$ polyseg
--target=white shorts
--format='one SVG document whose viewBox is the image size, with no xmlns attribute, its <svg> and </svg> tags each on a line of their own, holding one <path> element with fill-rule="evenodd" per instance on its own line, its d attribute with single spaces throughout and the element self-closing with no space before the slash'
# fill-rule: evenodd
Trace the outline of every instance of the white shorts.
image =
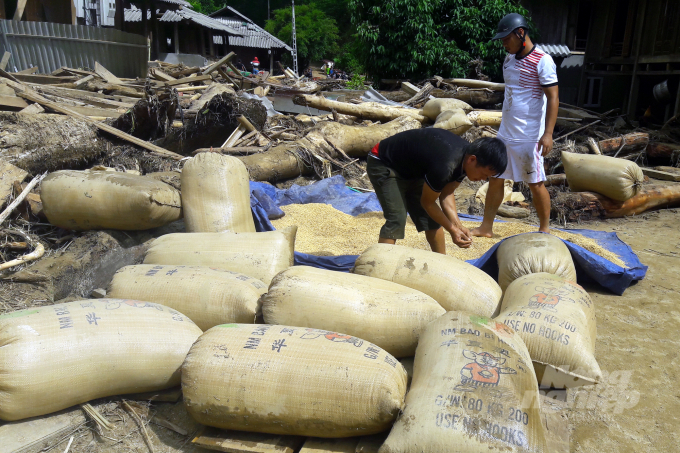
<svg viewBox="0 0 680 453">
<path fill-rule="evenodd" d="M 544 167 L 544 159 L 539 149 L 537 142 L 520 143 L 512 143 L 504 142 L 506 147 L 508 159 L 508 164 L 505 172 L 498 177 L 501 179 L 509 179 L 516 182 L 523 181 L 529 183 L 535 183 L 545 181 L 546 177 Z"/>
</svg>

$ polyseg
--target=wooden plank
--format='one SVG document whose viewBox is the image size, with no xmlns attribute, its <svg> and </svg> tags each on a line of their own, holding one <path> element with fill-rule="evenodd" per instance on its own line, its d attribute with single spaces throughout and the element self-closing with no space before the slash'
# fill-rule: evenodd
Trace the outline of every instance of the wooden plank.
<svg viewBox="0 0 680 453">
<path fill-rule="evenodd" d="M 5 51 L 1 61 L 0 62 L 0 69 L 5 70 L 8 63 L 10 56 L 11 58 L 11 53 L 7 51 Z"/>
<path fill-rule="evenodd" d="M 18 97 L 0 96 L 0 110 L 9 111 L 19 111 L 29 106 L 24 100 Z"/>
<path fill-rule="evenodd" d="M 224 64 L 230 63 L 228 62 L 236 56 L 235 52 L 230 52 L 230 53 L 209 67 L 200 74 L 206 75 L 209 74 L 213 72 Z"/>
<path fill-rule="evenodd" d="M 210 87 L 206 85 L 202 85 L 204 86 L 196 86 L 184 87 L 176 88 L 177 91 L 180 92 L 201 91 L 200 90 L 208 89 Z"/>
<path fill-rule="evenodd" d="M 79 100 L 102 107 L 130 108 L 139 100 L 135 98 L 129 98 L 131 101 L 120 101 L 112 99 L 116 97 L 121 98 L 120 96 L 102 95 L 104 94 L 87 91 L 60 87 L 46 86 L 37 88 L 44 93 L 67 98 Z"/>
<path fill-rule="evenodd" d="M 34 67 L 20 71 L 17 72 L 17 74 L 33 74 L 37 72 L 38 71 L 38 67 Z"/>
<path fill-rule="evenodd" d="M 122 85 L 125 83 L 114 75 L 99 63 L 95 62 L 94 72 L 107 82 L 113 84 L 118 85 Z"/>
<path fill-rule="evenodd" d="M 300 453 L 354 453 L 359 442 L 359 437 L 353 437 L 351 438 L 328 439 L 320 438 L 308 438 L 299 452 Z"/>
<path fill-rule="evenodd" d="M 20 111 L 18 112 L 21 113 L 32 114 L 36 114 L 43 113 L 44 111 L 43 107 L 38 104 L 34 103 L 32 103 L 27 107 Z"/>
<path fill-rule="evenodd" d="M 218 148 L 199 148 L 192 152 L 192 156 L 193 155 L 203 152 L 219 152 L 225 154 L 253 154 L 263 152 L 265 148 L 264 147 L 250 146 L 234 146 L 236 147 Z"/>
<path fill-rule="evenodd" d="M 212 76 L 208 74 L 209 75 L 201 75 L 193 77 L 186 77 L 170 81 L 164 83 L 164 86 L 168 86 L 168 87 L 196 82 L 200 82 L 212 79 Z"/>
<path fill-rule="evenodd" d="M 671 181 L 680 182 L 680 174 L 677 174 L 669 172 L 657 170 L 649 168 L 641 168 L 643 174 L 650 177 L 654 179 Z"/>
<path fill-rule="evenodd" d="M 158 80 L 163 82 L 167 82 L 176 80 L 175 78 L 167 74 L 160 70 L 152 70 L 151 72 L 154 77 Z"/>
<path fill-rule="evenodd" d="M 7 161 L 0 159 L 0 207 L 4 204 L 8 197 L 12 192 L 12 186 L 15 180 L 21 182 L 28 176 L 28 172 L 15 166 Z"/>
<path fill-rule="evenodd" d="M 418 93 L 419 89 L 415 86 L 408 82 L 402 82 L 401 85 L 401 91 L 405 92 L 411 96 L 413 96 Z"/>
<path fill-rule="evenodd" d="M 85 116 L 105 118 L 118 118 L 122 113 L 112 109 L 105 109 L 93 107 L 81 106 L 69 106 L 68 108 L 80 114 Z"/>
<path fill-rule="evenodd" d="M 3 453 L 18 453 L 28 451 L 41 451 L 62 437 L 74 431 L 77 427 L 86 423 L 86 419 L 81 409 L 73 409 L 46 416 L 33 418 L 21 421 L 7 423 L 0 427 L 0 448 Z"/>
<path fill-rule="evenodd" d="M 31 83 L 45 85 L 49 85 L 65 83 L 73 83 L 77 81 L 79 77 L 60 77 L 48 75 L 34 74 L 26 74 L 16 73 L 12 76 L 17 80 L 22 82 Z"/>
<path fill-rule="evenodd" d="M 6 83 L 14 88 L 18 95 L 29 101 L 38 103 L 43 106 L 57 112 L 78 118 L 91 124 L 104 131 L 150 151 L 153 153 L 163 157 L 169 157 L 179 161 L 185 157 L 173 152 L 172 152 L 123 132 L 105 123 L 95 121 L 68 108 L 59 105 L 46 99 L 25 85 L 24 84 L 8 81 Z"/>
<path fill-rule="evenodd" d="M 229 453 L 295 453 L 303 443 L 305 438 L 297 436 L 287 436 L 227 430 L 219 430 L 215 428 L 206 428 L 203 432 L 196 436 L 191 442 L 198 446 L 209 449 Z"/>
<path fill-rule="evenodd" d="M 27 2 L 27 0 L 18 0 L 17 5 L 13 19 L 15 21 L 21 21 Z"/>
<path fill-rule="evenodd" d="M 83 77 L 75 82 L 74 83 L 74 84 L 76 87 L 86 83 L 93 79 L 94 77 L 93 75 L 90 75 Z"/>
</svg>

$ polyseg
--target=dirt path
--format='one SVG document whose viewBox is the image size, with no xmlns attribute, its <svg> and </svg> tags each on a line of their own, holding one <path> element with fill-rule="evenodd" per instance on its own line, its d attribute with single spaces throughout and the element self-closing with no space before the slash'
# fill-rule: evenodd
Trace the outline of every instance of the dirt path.
<svg viewBox="0 0 680 453">
<path fill-rule="evenodd" d="M 677 368 L 680 345 L 680 284 L 677 277 L 680 266 L 680 210 L 668 210 L 645 214 L 636 218 L 611 220 L 583 225 L 584 228 L 616 232 L 622 240 L 628 243 L 649 268 L 646 278 L 626 291 L 623 296 L 614 296 L 603 290 L 587 287 L 596 305 L 597 321 L 596 357 L 607 378 L 606 384 L 598 386 L 598 390 L 571 392 L 568 397 L 573 409 L 569 412 L 572 452 L 604 452 L 676 451 L 680 434 L 680 390 L 678 386 Z"/>
</svg>

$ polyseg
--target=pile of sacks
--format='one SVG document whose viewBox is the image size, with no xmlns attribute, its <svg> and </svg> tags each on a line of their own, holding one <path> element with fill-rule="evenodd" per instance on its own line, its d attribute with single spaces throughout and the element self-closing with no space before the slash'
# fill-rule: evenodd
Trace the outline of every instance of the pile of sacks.
<svg viewBox="0 0 680 453">
<path fill-rule="evenodd" d="M 437 452 L 490 450 L 544 451 L 546 440 L 540 417 L 539 382 L 556 387 L 596 383 L 601 374 L 594 356 L 595 328 L 594 306 L 588 294 L 577 284 L 573 260 L 561 240 L 546 234 L 523 234 L 506 240 L 498 249 L 499 284 L 482 271 L 456 258 L 395 245 L 375 244 L 358 258 L 351 274 L 293 265 L 295 230 L 255 233 L 250 212 L 247 171 L 238 159 L 205 152 L 188 161 L 182 173 L 182 205 L 188 232 L 164 235 L 153 242 L 142 265 L 120 268 L 107 288 L 107 299 L 86 300 L 14 312 L 0 317 L 0 420 L 15 420 L 51 413 L 95 398 L 165 389 L 181 383 L 186 410 L 200 423 L 226 429 L 318 437 L 349 437 L 391 431 L 380 452 Z M 413 360 L 413 376 L 407 395 L 408 375 L 401 361 Z"/>
</svg>

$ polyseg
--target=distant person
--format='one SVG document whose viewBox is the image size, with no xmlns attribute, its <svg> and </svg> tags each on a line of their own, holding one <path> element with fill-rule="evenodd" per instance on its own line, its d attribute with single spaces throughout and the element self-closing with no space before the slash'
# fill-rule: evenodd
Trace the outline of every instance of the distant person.
<svg viewBox="0 0 680 453">
<path fill-rule="evenodd" d="M 259 69 L 260 63 L 257 57 L 255 57 L 251 63 L 252 69 L 253 67 L 252 73 L 255 74 L 259 74 Z"/>
<path fill-rule="evenodd" d="M 238 59 L 236 65 L 235 65 L 238 70 L 241 71 L 246 72 L 247 70 L 246 66 L 244 64 L 241 59 Z"/>
<path fill-rule="evenodd" d="M 507 164 L 507 157 L 504 143 L 496 138 L 482 138 L 471 144 L 457 135 L 445 129 L 426 128 L 402 132 L 383 140 L 372 149 L 367 159 L 367 173 L 382 208 L 385 222 L 379 233 L 379 243 L 394 244 L 405 237 L 405 228 L 408 214 L 419 232 L 424 232 L 432 251 L 446 254 L 444 230 L 448 231 L 457 247 L 468 248 L 472 243 L 470 231 L 462 225 L 457 213 L 454 192 L 466 176 L 472 181 L 481 181 L 503 173 Z"/>
<path fill-rule="evenodd" d="M 544 184 L 546 177 L 544 167 L 544 158 L 553 148 L 553 132 L 557 117 L 559 104 L 558 85 L 555 63 L 549 55 L 534 46 L 528 34 L 527 22 L 521 15 L 513 13 L 505 16 L 498 24 L 497 33 L 492 40 L 500 39 L 508 54 L 503 64 L 503 73 L 505 84 L 505 93 L 502 112 L 502 119 L 497 138 L 503 141 L 507 149 L 508 159 L 507 170 L 497 177 L 490 178 L 486 199 L 482 224 L 471 232 L 473 236 L 492 237 L 494 219 L 498 209 L 504 198 L 504 179 L 528 183 L 540 223 L 538 231 L 548 233 L 550 216 L 550 196 Z"/>
</svg>

